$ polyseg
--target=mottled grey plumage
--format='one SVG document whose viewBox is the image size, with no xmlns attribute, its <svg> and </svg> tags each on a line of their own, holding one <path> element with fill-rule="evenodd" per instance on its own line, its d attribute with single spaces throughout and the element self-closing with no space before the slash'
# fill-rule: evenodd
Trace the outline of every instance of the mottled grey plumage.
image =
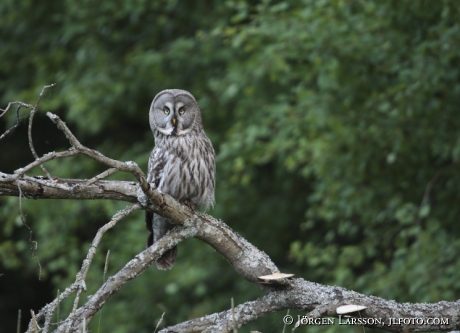
<svg viewBox="0 0 460 333">
<path fill-rule="evenodd" d="M 214 201 L 215 175 L 215 154 L 211 142 L 204 132 L 201 119 L 201 113 L 194 97 L 187 91 L 175 89 L 161 91 L 156 95 L 151 105 L 149 118 L 155 141 L 155 146 L 150 156 L 148 168 L 148 182 L 153 183 L 161 191 L 188 205 L 192 209 L 206 209 L 213 205 Z M 151 233 L 146 246 L 151 245 L 162 237 L 167 231 L 173 227 L 169 220 L 157 214 L 146 212 L 146 225 Z M 159 258 L 156 264 L 159 269 L 169 269 L 173 266 L 177 253 L 177 247 L 174 247 Z"/>
</svg>

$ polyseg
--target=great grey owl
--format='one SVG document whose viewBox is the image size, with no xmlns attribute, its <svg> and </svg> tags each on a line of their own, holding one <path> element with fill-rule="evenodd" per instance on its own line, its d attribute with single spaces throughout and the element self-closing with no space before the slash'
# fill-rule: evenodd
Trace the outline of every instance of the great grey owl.
<svg viewBox="0 0 460 333">
<path fill-rule="evenodd" d="M 187 91 L 176 89 L 162 91 L 156 95 L 151 104 L 149 116 L 150 125 L 155 139 L 155 146 L 150 155 L 148 166 L 148 182 L 153 184 L 161 191 L 170 195 L 177 200 L 187 205 L 192 209 L 206 209 L 214 204 L 215 172 L 215 153 L 211 142 L 204 132 L 202 122 L 200 110 L 193 95 Z M 146 212 L 146 226 L 151 233 L 147 242 L 148 247 L 165 235 L 167 231 L 173 228 L 169 220 L 157 214 L 150 212 Z M 162 255 L 156 262 L 157 268 L 163 270 L 172 268 L 177 255 L 177 246 Z"/>
</svg>

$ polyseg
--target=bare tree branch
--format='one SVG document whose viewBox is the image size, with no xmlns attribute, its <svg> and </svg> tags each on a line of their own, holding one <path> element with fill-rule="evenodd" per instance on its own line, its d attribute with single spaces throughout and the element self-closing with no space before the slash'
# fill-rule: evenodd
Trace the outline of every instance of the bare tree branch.
<svg viewBox="0 0 460 333">
<path fill-rule="evenodd" d="M 41 158 L 38 159 L 26 166 L 15 171 L 13 175 L 4 174 L 0 172 L 0 183 L 11 183 L 18 179 L 26 173 L 35 167 L 45 162 L 50 160 L 62 158 L 69 157 L 76 155 L 80 152 L 71 148 L 63 152 L 55 153 L 57 152 L 51 152 L 46 154 Z"/>
<path fill-rule="evenodd" d="M 116 169 L 122 171 L 130 173 L 134 175 L 141 185 L 143 191 L 148 191 L 150 187 L 148 183 L 144 174 L 135 162 L 130 161 L 126 162 L 122 162 L 109 158 L 105 156 L 99 152 L 88 148 L 82 145 L 65 124 L 58 116 L 51 113 L 52 112 L 47 112 L 46 116 L 47 115 L 57 126 L 65 135 L 71 144 L 74 149 L 87 156 L 99 162 Z"/>
<path fill-rule="evenodd" d="M 46 89 L 50 88 L 55 86 L 57 84 L 52 84 L 43 87 L 41 92 L 38 97 L 36 102 L 30 113 L 29 120 L 28 132 L 28 136 L 29 146 L 33 155 L 36 160 L 40 159 L 39 158 L 34 148 L 32 137 L 32 131 L 33 119 L 35 114 L 38 110 L 38 107 L 41 99 Z M 53 179 L 42 163 L 40 163 L 40 167 L 48 178 L 49 180 Z"/>
<path fill-rule="evenodd" d="M 22 198 L 23 196 L 21 188 L 19 184 L 18 183 L 19 201 L 19 208 L 21 220 L 23 225 L 28 229 L 29 233 L 29 243 L 33 246 L 31 247 L 32 257 L 37 261 L 39 268 L 39 272 L 38 276 L 39 280 L 41 280 L 41 276 L 42 268 L 38 257 L 37 256 L 36 251 L 38 247 L 38 245 L 37 241 L 34 241 L 32 237 L 33 236 L 33 232 L 32 230 L 26 222 L 22 207 Z"/>
<path fill-rule="evenodd" d="M 109 176 L 110 175 L 118 171 L 116 168 L 111 168 L 94 177 L 89 180 L 88 181 L 85 185 L 90 185 L 96 182 L 97 181 Z"/>
<path fill-rule="evenodd" d="M 19 104 L 21 102 L 15 102 L 13 103 L 9 103 L 6 109 L 4 110 L 0 109 L 2 112 L 0 115 L 1 118 L 6 112 L 7 112 L 11 105 L 18 104 L 18 106 L 16 109 L 16 124 L 14 125 L 3 133 L 4 134 L 0 135 L 0 140 L 4 138 L 8 133 L 20 125 L 20 121 L 19 112 L 21 108 L 23 103 Z"/>
<path fill-rule="evenodd" d="M 1 139 L 7 135 L 12 129 L 16 128 L 19 124 L 19 111 L 21 107 L 24 107 L 29 109 L 33 109 L 33 106 L 29 104 L 28 104 L 18 101 L 14 102 L 10 102 L 5 109 L 0 109 L 0 118 L 6 114 L 10 109 L 12 106 L 17 105 L 16 111 L 17 121 L 15 125 L 11 128 L 6 131 L 5 133 L 0 136 L 0 140 Z"/>
<path fill-rule="evenodd" d="M 265 315 L 285 309 L 285 307 L 278 303 L 271 293 L 254 301 L 247 302 L 243 304 L 239 305 L 234 308 L 234 316 L 231 309 L 218 313 L 213 314 L 183 322 L 179 324 L 160 330 L 159 333 L 174 332 L 180 333 L 195 332 L 231 332 L 233 329 L 233 318 L 235 318 L 235 326 L 238 328 Z"/>
<path fill-rule="evenodd" d="M 323 316 L 335 317 L 342 322 L 357 323 L 368 323 L 363 326 L 383 329 L 390 332 L 407 332 L 416 331 L 421 332 L 441 330 L 446 331 L 460 329 L 460 302 L 441 302 L 433 304 L 421 304 L 399 303 L 372 296 L 364 295 L 338 287 L 326 286 L 300 279 L 293 279 L 288 287 L 277 290 L 272 290 L 265 296 L 254 301 L 247 302 L 235 307 L 235 317 L 239 327 L 262 316 L 278 311 L 289 309 L 295 309 L 311 311 L 305 318 L 313 318 Z M 225 311 L 190 320 L 161 330 L 162 333 L 171 332 L 183 333 L 194 332 L 229 332 L 232 328 L 232 316 L 231 309 Z M 335 312 L 338 307 L 347 304 L 360 304 L 368 307 L 359 313 L 347 316 L 340 316 Z M 308 320 L 301 320 L 301 325 L 309 324 Z M 428 318 L 441 319 L 429 322 Z"/>
<path fill-rule="evenodd" d="M 86 291 L 86 287 L 85 282 L 88 271 L 96 252 L 97 247 L 104 233 L 116 225 L 116 223 L 133 212 L 143 208 L 138 204 L 134 204 L 116 213 L 109 222 L 99 229 L 92 243 L 85 259 L 79 272 L 77 273 L 75 282 L 62 293 L 52 302 L 44 307 L 36 316 L 37 320 L 45 316 L 45 324 L 43 330 L 44 333 L 48 331 L 52 316 L 59 303 L 76 291 L 77 295 L 74 302 L 73 310 L 66 321 L 72 322 L 76 312 L 80 295 L 82 291 Z M 31 321 L 27 332 L 33 332 L 33 324 Z M 70 329 L 71 325 L 68 326 Z"/>
<path fill-rule="evenodd" d="M 22 179 L 16 180 L 9 183 L 1 183 L 1 179 L 14 178 L 16 175 L 5 174 L 0 172 L 0 196 L 19 196 L 18 186 L 19 184 L 25 197 L 36 199 L 72 199 L 76 200 L 93 199 L 99 199 L 123 201 L 133 203 L 137 202 L 136 191 L 138 187 L 138 183 L 125 181 L 98 181 L 90 185 L 84 185 L 89 181 L 85 179 L 57 179 L 50 181 L 41 177 L 35 177 L 23 176 Z"/>
<path fill-rule="evenodd" d="M 15 102 L 12 102 L 8 103 L 7 107 L 4 109 L 0 109 L 0 117 L 4 116 L 9 110 L 13 105 L 18 105 L 19 107 L 23 107 L 31 109 L 34 107 L 32 105 L 28 104 L 18 101 Z"/>
<path fill-rule="evenodd" d="M 429 205 L 430 198 L 430 194 L 433 187 L 443 173 L 449 170 L 460 163 L 460 161 L 456 161 L 438 170 L 427 184 L 425 188 L 424 194 L 418 210 L 418 212 L 417 219 L 415 224 L 420 226 L 421 220 L 422 220 L 422 216 L 423 208 Z"/>
<path fill-rule="evenodd" d="M 147 249 L 140 253 L 123 267 L 118 273 L 108 279 L 95 294 L 90 297 L 86 304 L 77 310 L 74 321 L 68 319 L 61 324 L 55 332 L 65 332 L 69 326 L 71 328 L 71 332 L 75 332 L 79 330 L 84 320 L 88 323 L 111 296 L 123 285 L 143 272 L 165 252 L 179 243 L 183 240 L 194 236 L 193 229 L 182 226 L 174 228 L 174 231 L 168 233 L 157 242 Z"/>
</svg>

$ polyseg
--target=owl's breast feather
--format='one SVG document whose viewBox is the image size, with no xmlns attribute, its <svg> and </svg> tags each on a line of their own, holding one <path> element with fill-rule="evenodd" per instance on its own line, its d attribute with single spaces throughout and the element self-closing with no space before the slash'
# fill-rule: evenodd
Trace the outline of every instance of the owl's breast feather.
<svg viewBox="0 0 460 333">
<path fill-rule="evenodd" d="M 203 137 L 190 137 L 186 136 L 178 137 L 169 137 L 167 148 L 164 155 L 166 159 L 161 180 L 158 187 L 162 191 L 172 196 L 179 201 L 186 199 L 199 209 L 206 209 L 212 205 L 214 201 L 214 183 L 215 172 L 214 151 L 208 138 L 204 135 Z"/>
</svg>

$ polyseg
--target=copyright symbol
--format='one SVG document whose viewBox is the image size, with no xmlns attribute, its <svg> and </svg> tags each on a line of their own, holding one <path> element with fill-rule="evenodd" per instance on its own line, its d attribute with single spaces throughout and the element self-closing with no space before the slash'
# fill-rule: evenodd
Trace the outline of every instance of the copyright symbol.
<svg viewBox="0 0 460 333">
<path fill-rule="evenodd" d="M 283 317 L 283 321 L 285 323 L 283 324 L 290 325 L 293 323 L 293 317 L 291 315 L 287 315 Z"/>
</svg>

